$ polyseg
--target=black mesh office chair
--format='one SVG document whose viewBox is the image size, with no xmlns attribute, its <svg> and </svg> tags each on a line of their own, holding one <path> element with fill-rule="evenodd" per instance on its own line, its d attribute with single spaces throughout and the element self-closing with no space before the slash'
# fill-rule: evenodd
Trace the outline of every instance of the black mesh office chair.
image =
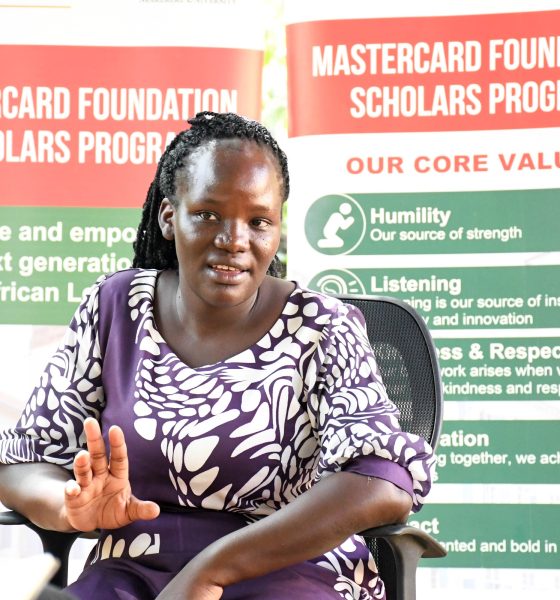
<svg viewBox="0 0 560 600">
<path fill-rule="evenodd" d="M 368 333 L 389 397 L 398 407 L 401 413 L 400 423 L 403 430 L 424 437 L 435 450 L 441 429 L 442 421 L 443 398 L 439 367 L 435 347 L 425 322 L 416 311 L 402 301 L 390 297 L 352 296 L 339 296 L 342 300 L 358 307 L 364 315 L 367 325 Z M 416 570 L 420 558 L 438 558 L 446 555 L 445 549 L 429 535 L 418 529 L 405 525 L 390 525 L 367 530 L 362 533 L 375 559 L 387 589 L 387 600 L 414 600 L 416 596 Z"/>
<path fill-rule="evenodd" d="M 403 430 L 423 437 L 435 448 L 440 433 L 442 420 L 442 393 L 438 362 L 434 345 L 425 323 L 415 310 L 395 298 L 376 297 L 338 296 L 343 300 L 356 306 L 362 311 L 366 320 L 369 338 L 373 347 L 389 396 L 401 411 L 400 422 Z M 444 557 L 446 553 L 443 547 L 427 534 L 420 530 L 406 525 L 390 525 L 371 529 L 362 532 L 375 558 L 387 589 L 387 600 L 414 600 L 416 596 L 416 569 L 420 558 Z M 61 560 L 61 568 L 53 579 L 53 583 L 61 587 L 66 585 L 69 551 L 78 534 L 66 534 L 42 530 L 31 524 L 24 517 L 12 511 L 0 513 L 0 524 L 26 524 L 40 535 L 45 551 L 53 554 Z"/>
</svg>

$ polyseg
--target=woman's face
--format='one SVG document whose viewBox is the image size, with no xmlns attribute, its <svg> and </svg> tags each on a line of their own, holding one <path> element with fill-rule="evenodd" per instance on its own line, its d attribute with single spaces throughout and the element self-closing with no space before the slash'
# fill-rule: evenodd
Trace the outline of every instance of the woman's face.
<svg viewBox="0 0 560 600">
<path fill-rule="evenodd" d="M 160 212 L 160 224 L 165 238 L 174 239 L 179 267 L 180 283 L 182 294 L 193 294 L 207 304 L 217 307 L 229 307 L 252 301 L 278 248 L 280 242 L 282 197 L 279 170 L 272 153 L 254 142 L 235 139 L 212 142 L 200 148 L 177 176 L 175 201 L 163 200 Z"/>
</svg>

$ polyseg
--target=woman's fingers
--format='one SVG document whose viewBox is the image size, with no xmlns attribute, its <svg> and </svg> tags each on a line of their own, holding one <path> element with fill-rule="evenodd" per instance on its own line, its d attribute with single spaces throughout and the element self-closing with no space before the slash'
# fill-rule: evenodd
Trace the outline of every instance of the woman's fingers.
<svg viewBox="0 0 560 600">
<path fill-rule="evenodd" d="M 94 418 L 87 418 L 84 422 L 84 428 L 88 451 L 82 450 L 75 456 L 74 469 L 76 480 L 83 488 L 91 483 L 94 477 L 103 477 L 110 474 L 114 478 L 128 481 L 128 461 L 127 450 L 123 430 L 114 424 L 108 431 L 109 453 L 108 459 L 107 452 L 99 424 Z"/>
<path fill-rule="evenodd" d="M 109 431 L 110 455 L 110 461 L 109 468 L 112 475 L 119 479 L 128 479 L 128 460 L 127 449 L 123 431 L 117 426 L 112 426 Z"/>
<path fill-rule="evenodd" d="M 160 510 L 159 505 L 151 501 L 145 501 L 139 500 L 132 495 L 128 509 L 128 515 L 131 521 L 142 520 L 150 520 L 159 516 Z"/>
<path fill-rule="evenodd" d="M 79 495 L 81 491 L 81 487 L 80 486 L 77 482 L 73 480 L 70 480 L 66 482 L 65 489 L 65 494 L 70 497 L 73 498 Z"/>
<path fill-rule="evenodd" d="M 91 484 L 93 478 L 93 474 L 90 459 L 90 455 L 87 451 L 83 450 L 75 456 L 73 467 L 76 482 L 80 488 L 81 487 L 85 488 Z"/>
<path fill-rule="evenodd" d="M 87 447 L 89 452 L 91 468 L 94 476 L 102 476 L 108 471 L 108 463 L 105 445 L 101 432 L 99 423 L 94 418 L 87 418 L 84 422 L 84 429 L 86 436 Z"/>
</svg>

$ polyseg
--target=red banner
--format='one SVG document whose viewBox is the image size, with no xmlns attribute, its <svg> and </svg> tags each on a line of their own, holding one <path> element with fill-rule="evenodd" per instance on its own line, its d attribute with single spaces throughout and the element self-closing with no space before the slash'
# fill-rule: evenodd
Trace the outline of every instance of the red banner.
<svg viewBox="0 0 560 600">
<path fill-rule="evenodd" d="M 131 207 L 141 206 L 161 152 L 175 133 L 187 127 L 186 119 L 203 110 L 238 112 L 252 118 L 259 118 L 262 59 L 262 51 L 228 48 L 15 46 L 3 45 L 0 51 L 0 205 Z"/>
<path fill-rule="evenodd" d="M 460 16 L 393 18 L 309 22 L 289 25 L 287 35 L 289 88 L 298 92 L 289 95 L 290 136 L 343 133 L 440 131 L 555 127 L 560 125 L 560 38 L 557 34 L 560 10 L 545 12 Z"/>
</svg>

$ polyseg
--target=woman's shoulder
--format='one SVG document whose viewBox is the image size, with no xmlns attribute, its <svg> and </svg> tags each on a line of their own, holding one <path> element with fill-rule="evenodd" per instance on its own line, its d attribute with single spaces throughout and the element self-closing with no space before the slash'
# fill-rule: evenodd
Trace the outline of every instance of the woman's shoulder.
<svg viewBox="0 0 560 600">
<path fill-rule="evenodd" d="M 145 289 L 146 293 L 151 290 L 151 297 L 155 288 L 156 280 L 159 272 L 155 269 L 129 268 L 102 275 L 97 281 L 100 288 L 100 295 L 105 299 L 113 297 L 128 296 L 139 286 Z"/>
<path fill-rule="evenodd" d="M 352 309 L 351 305 L 345 303 L 339 298 L 302 286 L 294 281 L 295 287 L 290 299 L 303 307 L 304 312 L 312 311 L 314 306 L 323 314 L 328 314 L 334 317 L 348 314 L 348 311 Z"/>
<path fill-rule="evenodd" d="M 366 336 L 366 323 L 362 312 L 355 306 L 335 296 L 297 285 L 292 296 L 291 301 L 298 305 L 301 315 L 316 315 L 313 320 L 316 324 L 328 329 L 330 335 L 338 335 L 347 336 L 350 331 L 357 335 Z"/>
<path fill-rule="evenodd" d="M 109 273 L 102 277 L 102 283 L 103 287 L 118 288 L 126 288 L 139 283 L 148 284 L 153 281 L 155 283 L 158 273 L 156 269 L 132 268 L 129 268 Z"/>
<path fill-rule="evenodd" d="M 159 271 L 152 269 L 129 268 L 111 273 L 99 279 L 99 336 L 102 348 L 106 349 L 110 336 L 114 339 L 113 334 L 124 337 L 123 332 L 127 332 L 141 316 L 151 312 L 154 303 L 155 287 Z"/>
<path fill-rule="evenodd" d="M 102 314 L 108 315 L 116 310 L 120 312 L 126 307 L 131 311 L 139 302 L 153 304 L 157 277 L 159 272 L 153 269 L 129 268 L 104 275 L 98 279 L 97 283 L 99 287 L 99 303 Z"/>
</svg>

